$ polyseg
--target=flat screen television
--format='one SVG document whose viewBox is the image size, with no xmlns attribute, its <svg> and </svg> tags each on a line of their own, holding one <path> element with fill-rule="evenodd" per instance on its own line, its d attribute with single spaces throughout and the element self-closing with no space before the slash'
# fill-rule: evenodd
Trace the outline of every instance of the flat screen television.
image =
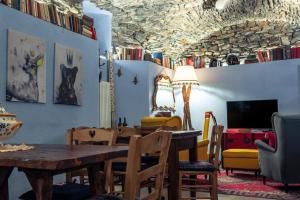
<svg viewBox="0 0 300 200">
<path fill-rule="evenodd" d="M 228 128 L 242 128 L 265 129 L 270 129 L 272 128 L 271 121 L 271 117 L 273 113 L 278 111 L 278 101 L 276 100 L 253 100 L 251 101 L 228 101 L 227 104 L 227 116 Z"/>
</svg>

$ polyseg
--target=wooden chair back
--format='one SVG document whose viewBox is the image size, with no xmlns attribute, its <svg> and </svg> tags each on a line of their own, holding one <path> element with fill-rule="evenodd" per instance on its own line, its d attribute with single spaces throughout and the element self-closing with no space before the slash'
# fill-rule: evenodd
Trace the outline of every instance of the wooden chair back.
<svg viewBox="0 0 300 200">
<path fill-rule="evenodd" d="M 152 177 L 155 177 L 155 183 L 154 190 L 149 194 L 145 197 L 141 198 L 143 200 L 155 200 L 160 199 L 163 186 L 164 176 L 168 155 L 172 134 L 171 132 L 163 131 L 157 131 L 143 137 L 139 136 L 132 136 L 130 140 L 128 156 L 128 160 L 126 173 L 125 184 L 125 191 L 124 200 L 133 200 L 139 198 L 141 183 L 147 180 Z M 152 154 L 154 153 L 159 153 L 159 163 L 156 164 L 146 169 L 140 169 L 141 161 L 141 156 L 145 154 Z"/>
<path fill-rule="evenodd" d="M 115 141 L 114 140 L 113 145 L 120 146 L 128 146 L 129 144 L 130 137 L 136 135 L 141 135 L 141 130 L 137 128 L 127 127 L 120 127 L 115 129 L 116 134 Z"/>
<path fill-rule="evenodd" d="M 115 140 L 116 134 L 116 132 L 112 129 L 94 128 L 84 127 L 80 127 L 78 128 L 73 128 L 68 130 L 67 137 L 67 144 L 70 145 L 93 144 L 97 145 L 112 145 Z M 70 183 L 73 182 L 73 177 L 79 177 L 80 184 L 84 184 L 88 179 L 86 178 L 88 173 L 86 169 L 79 169 L 81 170 L 76 170 L 66 173 L 66 182 Z M 105 164 L 105 168 L 104 171 L 108 170 L 107 169 L 107 164 Z"/>
<path fill-rule="evenodd" d="M 221 125 L 214 125 L 212 129 L 211 139 L 210 143 L 209 158 L 209 162 L 213 164 L 216 168 L 219 168 L 219 157 L 221 145 L 221 141 L 223 133 L 223 131 L 224 127 Z"/>
<path fill-rule="evenodd" d="M 116 134 L 114 130 L 113 129 L 93 128 L 84 127 L 82 128 L 72 128 L 69 132 L 68 130 L 67 140 L 67 144 L 71 145 L 90 144 L 95 144 L 112 145 L 115 140 Z"/>
</svg>

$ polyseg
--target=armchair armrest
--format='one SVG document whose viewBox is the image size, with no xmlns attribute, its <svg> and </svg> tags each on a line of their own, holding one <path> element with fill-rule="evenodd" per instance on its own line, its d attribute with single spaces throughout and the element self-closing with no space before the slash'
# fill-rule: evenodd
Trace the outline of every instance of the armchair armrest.
<svg viewBox="0 0 300 200">
<path fill-rule="evenodd" d="M 208 146 L 209 142 L 209 140 L 208 139 L 204 140 L 198 141 L 197 147 L 199 148 L 200 147 Z"/>
<path fill-rule="evenodd" d="M 259 150 L 267 151 L 273 153 L 275 152 L 275 149 L 262 141 L 263 140 L 255 140 L 255 144 L 256 144 Z"/>
</svg>

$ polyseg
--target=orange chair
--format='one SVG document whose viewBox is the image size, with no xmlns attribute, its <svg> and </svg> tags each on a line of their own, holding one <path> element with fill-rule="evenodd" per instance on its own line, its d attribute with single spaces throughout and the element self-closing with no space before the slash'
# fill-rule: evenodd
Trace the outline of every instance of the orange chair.
<svg viewBox="0 0 300 200">
<path fill-rule="evenodd" d="M 212 117 L 215 126 L 216 125 L 217 125 L 216 119 L 212 112 L 205 112 L 205 117 L 202 135 L 202 140 L 198 142 L 197 148 L 198 150 L 197 155 L 198 153 L 198 160 L 208 160 L 208 147 L 209 143 L 208 134 L 209 129 L 210 117 Z M 180 155 L 180 160 L 188 160 L 188 152 L 186 149 L 185 151 L 181 151 L 179 157 Z"/>
</svg>

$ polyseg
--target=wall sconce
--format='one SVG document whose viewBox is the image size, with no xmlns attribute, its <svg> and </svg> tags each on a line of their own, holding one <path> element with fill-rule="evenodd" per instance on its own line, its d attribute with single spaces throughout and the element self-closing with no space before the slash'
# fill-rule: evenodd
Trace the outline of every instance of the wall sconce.
<svg viewBox="0 0 300 200">
<path fill-rule="evenodd" d="M 134 85 L 137 85 L 138 81 L 138 79 L 137 74 L 136 74 L 133 80 Z"/>
<path fill-rule="evenodd" d="M 118 77 L 121 77 L 123 75 L 121 67 L 120 66 L 117 72 Z"/>
</svg>

